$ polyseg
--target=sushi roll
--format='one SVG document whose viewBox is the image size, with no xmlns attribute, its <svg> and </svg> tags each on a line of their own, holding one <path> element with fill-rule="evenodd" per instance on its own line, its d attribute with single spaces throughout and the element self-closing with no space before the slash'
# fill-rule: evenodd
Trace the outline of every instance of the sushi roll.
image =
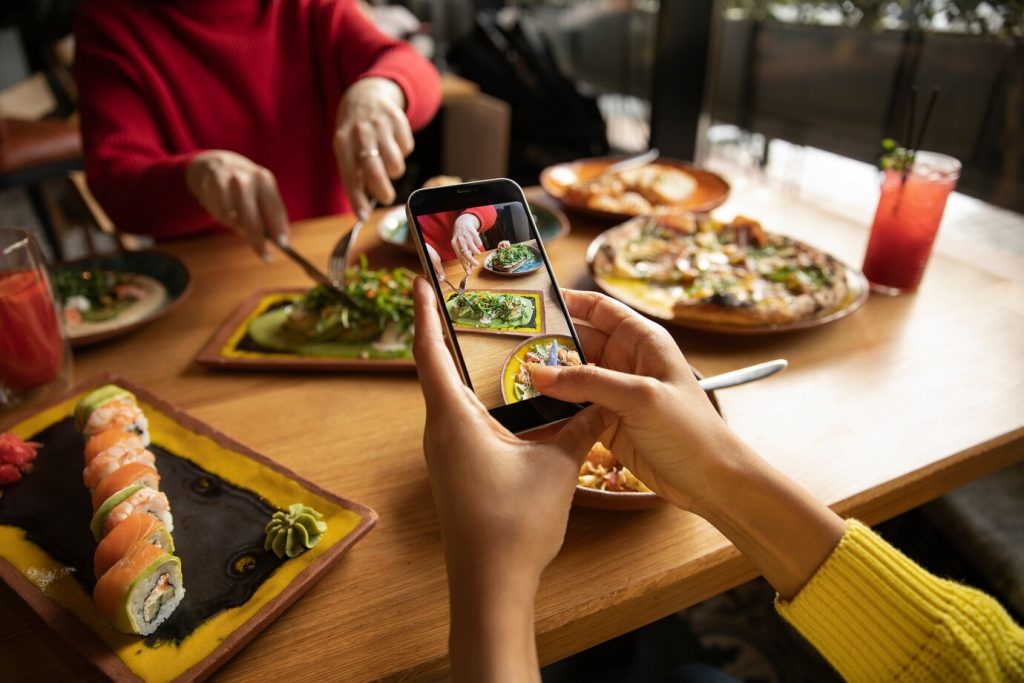
<svg viewBox="0 0 1024 683">
<path fill-rule="evenodd" d="M 115 427 L 98 433 L 93 436 L 87 441 L 84 453 L 84 461 L 86 466 L 100 454 L 114 447 L 124 448 L 142 448 L 146 446 L 138 435 Z"/>
<path fill-rule="evenodd" d="M 83 480 L 86 486 L 91 491 L 96 489 L 100 482 L 122 467 L 130 463 L 141 463 L 151 467 L 155 467 L 155 457 L 152 452 L 140 446 L 131 447 L 118 444 L 97 455 L 85 468 L 83 472 Z"/>
<path fill-rule="evenodd" d="M 148 542 L 139 542 L 132 547 L 128 554 L 116 562 L 98 579 L 93 594 L 94 602 L 99 613 L 121 632 L 145 635 L 152 634 L 171 614 L 185 595 L 179 559 L 158 546 Z"/>
<path fill-rule="evenodd" d="M 106 385 L 91 392 L 81 399 L 75 409 L 74 414 L 78 428 L 87 439 L 110 428 L 118 428 L 138 435 L 146 446 L 150 443 L 147 420 L 134 395 L 130 392 L 115 385 Z"/>
<path fill-rule="evenodd" d="M 113 494 L 129 486 L 138 484 L 158 491 L 160 478 L 158 472 L 153 467 L 142 462 L 131 462 L 121 466 L 100 481 L 94 490 L 92 496 L 92 503 L 94 512 Z"/>
<path fill-rule="evenodd" d="M 90 526 L 95 540 L 99 541 L 132 514 L 139 513 L 151 515 L 163 523 L 169 533 L 173 531 L 173 521 L 169 507 L 169 503 L 165 494 L 156 490 L 136 484 L 114 493 L 94 513 Z"/>
<path fill-rule="evenodd" d="M 133 547 L 140 542 L 150 543 L 171 554 L 174 550 L 173 540 L 166 528 L 157 518 L 147 514 L 135 513 L 130 515 L 113 529 L 98 545 L 94 558 L 95 577 L 101 577 L 118 561 L 129 554 Z"/>
</svg>

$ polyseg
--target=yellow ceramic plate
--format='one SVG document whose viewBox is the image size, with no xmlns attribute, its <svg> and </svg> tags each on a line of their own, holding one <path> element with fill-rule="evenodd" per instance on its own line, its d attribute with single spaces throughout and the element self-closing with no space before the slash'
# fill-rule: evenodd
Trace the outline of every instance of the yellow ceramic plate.
<svg viewBox="0 0 1024 683">
<path fill-rule="evenodd" d="M 503 366 L 501 388 L 503 398 L 506 404 L 517 403 L 520 399 L 516 397 L 515 386 L 515 378 L 521 367 L 530 348 L 539 343 L 547 343 L 552 339 L 557 339 L 560 346 L 564 346 L 571 349 L 576 349 L 575 344 L 570 336 L 563 335 L 537 335 L 522 342 L 510 353 Z"/>
<path fill-rule="evenodd" d="M 545 313 L 543 292 L 536 290 L 500 289 L 491 288 L 478 290 L 470 288 L 466 292 L 489 292 L 495 294 L 508 294 L 526 298 L 533 302 L 534 308 L 534 314 L 528 325 L 517 327 L 496 328 L 484 326 L 480 327 L 470 324 L 452 320 L 453 326 L 460 332 L 470 332 L 501 335 L 523 336 L 541 334 L 545 332 Z M 446 303 L 451 301 L 458 293 L 453 291 L 448 293 L 445 297 Z"/>
<path fill-rule="evenodd" d="M 114 680 L 191 681 L 206 677 L 260 631 L 377 522 L 374 510 L 327 492 L 141 389 L 114 376 L 93 378 L 62 399 L 10 429 L 17 436 L 42 442 L 33 472 L 6 490 L 0 500 L 0 575 L 50 625 Z M 81 477 L 83 443 L 70 416 L 79 398 L 91 389 L 112 382 L 135 392 L 147 417 L 163 491 L 168 495 L 176 522 L 173 534 L 186 588 L 186 597 L 170 619 L 148 638 L 117 633 L 96 611 L 91 598 L 93 541 L 87 530 L 92 507 Z M 262 530 L 273 510 L 299 502 L 321 511 L 328 526 L 320 544 L 295 558 L 282 561 L 262 548 Z"/>
</svg>

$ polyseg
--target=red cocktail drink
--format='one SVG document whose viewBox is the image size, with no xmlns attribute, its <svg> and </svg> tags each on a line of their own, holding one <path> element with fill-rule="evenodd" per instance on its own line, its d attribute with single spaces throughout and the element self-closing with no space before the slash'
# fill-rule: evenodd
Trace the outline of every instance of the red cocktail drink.
<svg viewBox="0 0 1024 683">
<path fill-rule="evenodd" d="M 53 381 L 61 371 L 64 359 L 64 346 L 48 284 L 40 274 L 30 271 L 0 272 L 0 384 L 15 390 L 35 388 Z"/>
<path fill-rule="evenodd" d="M 36 244 L 29 234 L 21 230 L 0 228 L 0 411 L 45 397 L 50 391 L 62 388 L 70 378 L 71 357 L 54 301 L 45 264 Z"/>
<path fill-rule="evenodd" d="M 914 291 L 919 285 L 929 258 L 949 194 L 954 188 L 959 177 L 960 163 L 951 157 L 925 152 L 917 152 L 913 169 L 904 177 L 900 170 L 886 170 L 882 183 L 881 193 L 871 232 L 862 270 L 875 291 L 892 294 Z"/>
</svg>

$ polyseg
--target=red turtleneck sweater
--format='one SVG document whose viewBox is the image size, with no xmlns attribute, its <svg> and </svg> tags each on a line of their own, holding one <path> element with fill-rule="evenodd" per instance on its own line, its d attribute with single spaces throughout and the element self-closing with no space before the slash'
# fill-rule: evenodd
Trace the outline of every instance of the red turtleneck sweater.
<svg viewBox="0 0 1024 683">
<path fill-rule="evenodd" d="M 440 104 L 440 85 L 437 71 L 410 46 L 380 33 L 352 0 L 85 0 L 80 8 L 76 30 L 76 69 L 88 184 L 104 208 L 123 231 L 170 238 L 221 229 L 191 195 L 186 184 L 186 165 L 195 153 L 209 149 L 227 149 L 242 154 L 274 173 L 291 220 L 349 211 L 332 147 L 337 106 L 348 85 L 363 77 L 383 77 L 395 81 L 405 93 L 407 115 L 414 130 L 428 123 Z"/>
</svg>

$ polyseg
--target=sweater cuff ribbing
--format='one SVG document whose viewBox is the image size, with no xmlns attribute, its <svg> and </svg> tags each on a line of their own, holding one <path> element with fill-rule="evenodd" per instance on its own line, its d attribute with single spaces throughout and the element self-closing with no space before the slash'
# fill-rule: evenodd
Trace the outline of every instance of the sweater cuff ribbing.
<svg viewBox="0 0 1024 683">
<path fill-rule="evenodd" d="M 792 601 L 775 600 L 778 612 L 815 646 L 847 680 L 888 680 L 917 657 L 946 615 L 951 593 L 964 588 L 931 575 L 856 520 L 848 520 L 846 533 L 826 561 Z"/>
</svg>

